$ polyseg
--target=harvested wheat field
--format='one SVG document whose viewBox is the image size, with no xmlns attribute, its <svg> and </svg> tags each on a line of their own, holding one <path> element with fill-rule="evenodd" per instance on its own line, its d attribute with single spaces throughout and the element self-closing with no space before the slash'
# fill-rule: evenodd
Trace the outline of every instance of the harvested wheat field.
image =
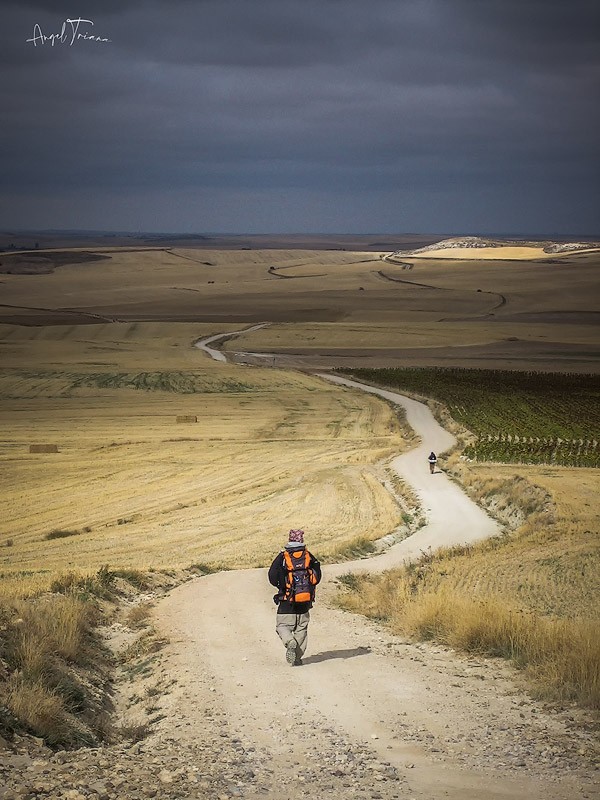
<svg viewBox="0 0 600 800">
<path fill-rule="evenodd" d="M 185 566 L 198 561 L 228 567 L 264 565 L 288 528 L 302 523 L 325 556 L 359 535 L 377 539 L 399 523 L 397 504 L 382 484 L 386 474 L 379 461 L 404 447 L 400 422 L 388 405 L 377 399 L 356 402 L 320 381 L 305 374 L 217 364 L 191 346 L 203 325 L 129 324 L 41 328 L 4 327 L 0 330 L 5 356 L 1 383 L 3 434 L 0 450 L 4 477 L 0 564 L 4 578 L 35 572 L 50 575 L 69 569 L 92 571 L 104 564 L 141 567 Z M 57 444 L 58 453 L 29 453 L 31 443 Z M 240 536 L 253 543 L 250 551 L 239 552 Z M 197 422 L 177 423 L 177 417 L 197 418 Z"/>
<path fill-rule="evenodd" d="M 247 565 L 263 564 L 287 524 L 304 524 L 325 556 L 356 537 L 374 538 L 395 529 L 400 510 L 381 482 L 384 475 L 377 462 L 404 446 L 395 414 L 380 400 L 364 397 L 354 401 L 305 373 L 260 368 L 264 365 L 316 367 L 403 364 L 443 364 L 592 371 L 597 369 L 596 315 L 591 306 L 599 256 L 588 252 L 534 253 L 534 260 L 486 261 L 495 248 L 472 250 L 471 260 L 417 260 L 389 264 L 386 252 L 374 250 L 224 249 L 168 247 L 91 248 L 2 254 L 3 292 L 2 319 L 14 323 L 0 326 L 2 425 L 4 431 L 0 452 L 6 471 L 3 536 L 2 567 L 4 572 L 82 568 L 91 571 L 106 562 L 160 566 L 204 561 L 233 566 L 240 528 L 252 535 L 255 545 Z M 215 363 L 191 346 L 197 338 L 244 329 L 256 321 L 269 324 L 221 343 L 230 358 L 253 366 Z M 197 422 L 177 422 L 178 417 L 197 418 Z"/>
<path fill-rule="evenodd" d="M 563 618 L 577 618 L 600 619 L 600 518 L 597 501 L 600 490 L 600 472 L 595 469 L 571 469 L 559 466 L 493 465 L 482 464 L 471 468 L 478 481 L 490 483 L 488 502 L 496 496 L 501 505 L 503 501 L 500 486 L 511 485 L 518 495 L 518 484 L 538 486 L 548 495 L 543 507 L 526 519 L 526 503 L 513 499 L 513 509 L 521 507 L 521 525 L 502 542 L 501 555 L 497 550 L 482 548 L 482 554 L 472 553 L 444 561 L 444 582 L 468 594 L 499 595 L 516 606 L 543 615 L 553 615 Z"/>
</svg>

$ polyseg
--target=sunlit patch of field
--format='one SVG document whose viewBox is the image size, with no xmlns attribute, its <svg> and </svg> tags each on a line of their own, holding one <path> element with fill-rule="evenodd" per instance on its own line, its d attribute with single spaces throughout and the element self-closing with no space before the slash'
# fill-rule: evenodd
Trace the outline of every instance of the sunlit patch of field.
<svg viewBox="0 0 600 800">
<path fill-rule="evenodd" d="M 449 248 L 442 248 L 421 254 L 419 253 L 411 254 L 410 258 L 441 258 L 479 260 L 533 260 L 552 257 L 541 247 L 529 246 L 500 246 L 498 247 L 474 248 L 463 247 Z"/>
<path fill-rule="evenodd" d="M 199 334 L 215 332 L 196 325 L 161 325 L 157 323 L 36 329 L 0 329 L 8 364 L 0 376 L 2 427 L 0 459 L 3 476 L 3 516 L 0 537 L 0 569 L 4 591 L 14 591 L 14 583 L 24 571 L 26 582 L 40 586 L 39 574 L 50 576 L 66 570 L 96 571 L 101 565 L 143 567 L 185 566 L 199 562 L 235 567 L 264 565 L 285 540 L 288 527 L 303 527 L 313 548 L 324 555 L 361 534 L 374 539 L 391 531 L 401 520 L 398 508 L 381 482 L 381 470 L 375 463 L 404 447 L 399 421 L 387 404 L 369 396 L 358 401 L 324 382 L 300 373 L 216 364 L 190 345 Z M 29 453 L 29 444 L 56 443 L 59 453 Z M 176 423 L 177 415 L 196 417 L 198 422 Z"/>
<path fill-rule="evenodd" d="M 390 257 L 390 261 L 404 258 L 442 258 L 476 260 L 516 260 L 520 261 L 549 259 L 585 253 L 596 253 L 600 252 L 597 242 L 568 242 L 560 243 L 554 242 L 495 240 L 469 236 L 446 239 L 420 248 L 395 251 Z"/>
</svg>

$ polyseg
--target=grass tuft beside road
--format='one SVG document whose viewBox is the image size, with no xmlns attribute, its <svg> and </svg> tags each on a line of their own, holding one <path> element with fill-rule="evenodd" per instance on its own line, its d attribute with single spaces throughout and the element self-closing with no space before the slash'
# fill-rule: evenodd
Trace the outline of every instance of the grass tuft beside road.
<svg viewBox="0 0 600 800">
<path fill-rule="evenodd" d="M 394 631 L 421 640 L 432 640 L 468 653 L 509 659 L 518 668 L 524 670 L 532 685 L 534 694 L 545 699 L 576 702 L 583 707 L 600 709 L 600 639 L 598 625 L 595 621 L 546 618 L 517 607 L 512 607 L 501 597 L 488 596 L 478 599 L 459 591 L 445 588 L 414 587 L 414 572 L 396 570 L 378 577 L 358 576 L 351 581 L 351 591 L 341 597 L 342 607 L 389 622 Z"/>
<path fill-rule="evenodd" d="M 98 617 L 97 605 L 77 594 L 59 594 L 53 593 L 26 600 L 1 601 L 0 616 L 3 635 L 0 640 L 0 665 L 5 672 L 4 680 L 0 680 L 0 704 L 6 708 L 14 721 L 14 727 L 20 727 L 45 739 L 49 745 L 67 747 L 96 744 L 102 736 L 103 713 L 97 699 L 97 693 L 82 676 L 82 671 L 93 664 L 94 672 L 101 674 L 108 666 L 107 656 L 93 631 Z M 7 726 L 0 733 L 7 734 Z"/>
<path fill-rule="evenodd" d="M 28 733 L 41 738 L 51 747 L 67 749 L 113 741 L 130 734 L 115 727 L 112 717 L 111 683 L 116 665 L 115 657 L 108 649 L 99 629 L 109 621 L 121 619 L 124 626 L 138 633 L 130 648 L 157 649 L 162 646 L 148 631 L 139 632 L 147 627 L 150 611 L 149 604 L 137 602 L 140 591 L 161 591 L 197 575 L 202 570 L 198 565 L 173 573 L 127 569 L 111 569 L 105 565 L 94 573 L 69 572 L 56 576 L 42 592 L 37 584 L 30 585 L 30 594 L 9 596 L 5 591 L 0 598 L 0 736 L 10 741 L 15 733 Z"/>
</svg>

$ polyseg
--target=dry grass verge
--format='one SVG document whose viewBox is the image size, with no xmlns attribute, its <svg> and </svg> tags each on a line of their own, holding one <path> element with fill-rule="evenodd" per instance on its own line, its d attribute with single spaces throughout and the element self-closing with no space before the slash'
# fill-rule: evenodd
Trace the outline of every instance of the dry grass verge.
<svg viewBox="0 0 600 800">
<path fill-rule="evenodd" d="M 0 608 L 3 635 L 0 641 L 0 657 L 8 680 L 0 682 L 0 701 L 21 727 L 43 738 L 51 745 L 72 746 L 96 743 L 103 734 L 102 702 L 96 690 L 108 680 L 108 659 L 93 631 L 98 617 L 97 606 L 77 595 L 46 594 L 28 601 L 18 600 L 10 604 L 4 602 Z"/>
<path fill-rule="evenodd" d="M 376 549 L 375 542 L 363 536 L 356 536 L 353 540 L 341 545 L 336 548 L 325 553 L 320 559 L 322 563 L 336 563 L 340 561 L 362 558 L 374 553 Z"/>
<path fill-rule="evenodd" d="M 95 739 L 85 727 L 77 724 L 76 718 L 66 710 L 64 699 L 58 692 L 50 689 L 41 681 L 30 682 L 26 678 L 17 676 L 9 682 L 5 704 L 18 723 L 45 740 L 51 746 L 71 746 L 95 744 Z"/>
<path fill-rule="evenodd" d="M 132 608 L 127 615 L 126 621 L 128 626 L 133 629 L 146 627 L 149 623 L 151 615 L 150 605 L 147 603 L 143 603 Z"/>
<path fill-rule="evenodd" d="M 0 736 L 10 740 L 15 732 L 32 734 L 43 739 L 51 747 L 69 748 L 95 745 L 116 735 L 111 723 L 110 687 L 116 662 L 114 657 L 107 649 L 97 629 L 107 621 L 108 615 L 121 614 L 127 626 L 133 629 L 145 628 L 150 613 L 146 602 L 128 607 L 127 613 L 118 612 L 124 597 L 135 598 L 138 592 L 165 584 L 171 586 L 178 582 L 177 577 L 131 570 L 111 570 L 105 566 L 92 576 L 72 572 L 56 577 L 43 592 L 27 597 L 1 595 L 0 600 Z M 150 653 L 157 646 L 155 639 L 147 632 L 134 647 Z M 197 575 L 198 569 L 181 572 L 180 580 Z"/>
<path fill-rule="evenodd" d="M 585 708 L 600 709 L 600 641 L 598 625 L 589 620 L 574 620 L 545 618 L 508 605 L 502 598 L 490 596 L 480 599 L 468 597 L 457 591 L 414 588 L 422 563 L 402 572 L 396 571 L 377 577 L 364 576 L 345 578 L 346 585 L 350 584 L 354 592 L 343 595 L 340 602 L 344 608 L 365 613 L 369 616 L 387 620 L 395 631 L 422 640 L 433 640 L 465 652 L 510 659 L 529 678 L 537 696 L 547 699 L 576 702 Z"/>
<path fill-rule="evenodd" d="M 462 466 L 460 477 L 472 496 L 505 525 L 507 532 L 503 537 L 485 542 L 474 548 L 466 548 L 439 562 L 440 575 L 434 579 L 438 567 L 433 566 L 428 577 L 429 584 L 450 585 L 467 594 L 489 594 L 502 596 L 513 605 L 548 617 L 600 620 L 600 526 L 596 510 L 600 479 L 598 470 L 555 467 L 517 467 L 492 465 Z"/>
</svg>

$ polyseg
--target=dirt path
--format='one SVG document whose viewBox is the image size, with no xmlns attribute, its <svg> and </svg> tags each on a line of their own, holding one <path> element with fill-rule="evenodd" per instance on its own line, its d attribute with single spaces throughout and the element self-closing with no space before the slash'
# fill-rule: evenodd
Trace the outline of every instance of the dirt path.
<svg viewBox="0 0 600 800">
<path fill-rule="evenodd" d="M 210 347 L 209 345 L 215 342 L 225 340 L 236 336 L 241 333 L 247 333 L 259 329 L 268 325 L 270 323 L 260 323 L 248 328 L 241 330 L 218 334 L 212 336 L 207 338 L 196 341 L 194 346 L 202 350 L 214 360 L 224 363 L 227 362 L 227 356 L 221 351 Z"/>
<path fill-rule="evenodd" d="M 424 405 L 384 390 L 361 386 L 405 407 L 409 423 L 421 437 L 422 445 L 394 460 L 393 468 L 417 490 L 428 516 L 428 526 L 375 559 L 325 568 L 319 600 L 312 612 L 308 654 L 302 667 L 291 668 L 285 663 L 283 647 L 275 635 L 275 609 L 265 570 L 230 571 L 200 578 L 177 588 L 156 606 L 157 625 L 172 639 L 161 660 L 163 674 L 176 677 L 177 683 L 170 696 L 169 718 L 178 720 L 177 736 L 181 741 L 202 739 L 208 720 L 217 714 L 222 728 L 224 758 L 233 749 L 252 766 L 229 796 L 285 798 L 449 798 L 456 800 L 515 798 L 566 800 L 595 796 L 591 775 L 578 752 L 588 743 L 578 734 L 574 718 L 545 711 L 516 689 L 509 669 L 501 663 L 460 657 L 442 648 L 407 642 L 365 619 L 331 607 L 335 576 L 353 569 L 381 570 L 416 556 L 428 547 L 471 541 L 496 533 L 496 525 L 441 472 L 430 476 L 425 456 L 432 449 L 442 453 L 453 441 Z M 323 377 L 354 389 L 360 385 L 334 376 Z M 163 736 L 174 735 L 166 719 L 161 722 Z M 240 547 L 249 546 L 240 529 Z"/>
<path fill-rule="evenodd" d="M 335 566 L 330 569 L 333 574 L 355 570 L 380 571 L 413 560 L 429 549 L 473 542 L 500 533 L 498 525 L 437 467 L 434 475 L 430 474 L 426 456 L 433 450 L 439 455 L 454 445 L 455 439 L 450 433 L 440 426 L 427 406 L 395 392 L 374 387 L 334 375 L 322 374 L 321 377 L 341 386 L 360 390 L 380 396 L 405 409 L 407 422 L 422 440 L 420 445 L 394 459 L 391 463 L 392 469 L 417 493 L 427 517 L 427 524 L 416 533 L 375 558 Z"/>
</svg>

